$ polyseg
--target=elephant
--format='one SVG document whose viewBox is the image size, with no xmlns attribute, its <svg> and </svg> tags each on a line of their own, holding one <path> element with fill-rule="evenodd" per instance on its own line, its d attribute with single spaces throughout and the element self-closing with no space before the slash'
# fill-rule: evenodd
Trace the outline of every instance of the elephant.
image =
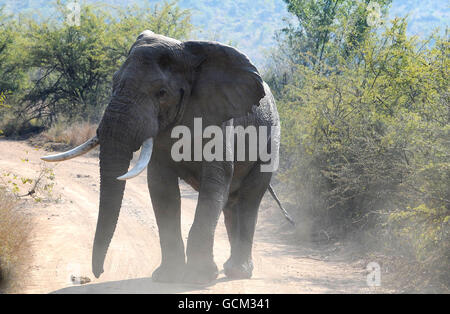
<svg viewBox="0 0 450 314">
<path fill-rule="evenodd" d="M 113 76 L 112 95 L 97 129 L 97 135 L 85 143 L 69 151 L 41 158 L 46 161 L 61 161 L 76 157 L 99 145 L 100 185 L 100 197 L 98 218 L 92 253 L 92 271 L 97 278 L 104 272 L 103 265 L 118 219 L 127 179 L 134 177 L 147 168 L 148 187 L 159 232 L 161 252 L 161 265 L 151 274 L 154 281 L 172 283 L 178 282 L 204 284 L 215 280 L 219 274 L 213 255 L 214 234 L 220 214 L 224 213 L 225 224 L 231 248 L 231 255 L 224 265 L 224 274 L 230 278 L 251 278 L 253 270 L 252 253 L 253 240 L 259 207 L 263 196 L 268 189 L 289 219 L 270 185 L 273 172 L 262 172 L 260 166 L 264 163 L 259 157 L 255 160 L 189 160 L 175 161 L 170 154 L 176 141 L 171 135 L 176 126 L 185 126 L 192 131 L 195 118 L 202 118 L 203 128 L 210 126 L 226 127 L 230 124 L 244 126 L 266 126 L 271 129 L 279 128 L 280 122 L 275 102 L 270 89 L 248 57 L 234 48 L 217 42 L 205 41 L 180 41 L 146 30 L 138 36 L 123 64 Z M 195 216 L 185 248 L 181 232 L 181 203 L 179 180 L 185 181 L 199 193 Z M 279 154 L 279 131 L 267 145 L 277 159 Z M 140 157 L 133 169 L 127 172 L 134 152 L 141 149 Z M 203 138 L 200 145 L 206 145 Z"/>
</svg>

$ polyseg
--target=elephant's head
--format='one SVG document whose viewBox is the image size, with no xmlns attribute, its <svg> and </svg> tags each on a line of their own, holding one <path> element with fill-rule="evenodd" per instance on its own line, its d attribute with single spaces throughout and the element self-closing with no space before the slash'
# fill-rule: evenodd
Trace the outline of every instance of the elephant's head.
<svg viewBox="0 0 450 314">
<path fill-rule="evenodd" d="M 244 115 L 264 96 L 263 82 L 256 69 L 245 56 L 233 48 L 218 43 L 196 41 L 182 42 L 156 34 L 150 31 L 143 31 L 131 48 L 127 59 L 113 77 L 112 96 L 97 131 L 97 136 L 84 144 L 68 152 L 42 158 L 47 161 L 61 161 L 81 155 L 96 146 L 100 144 L 100 206 L 92 258 L 93 273 L 98 278 L 103 271 L 104 260 L 117 223 L 125 186 L 125 180 L 137 175 L 144 170 L 150 160 L 154 138 L 161 132 L 181 122 L 187 106 L 197 106 L 204 115 L 215 115 L 218 121 Z M 142 145 L 141 155 L 136 167 L 126 174 L 134 151 L 138 150 Z"/>
</svg>

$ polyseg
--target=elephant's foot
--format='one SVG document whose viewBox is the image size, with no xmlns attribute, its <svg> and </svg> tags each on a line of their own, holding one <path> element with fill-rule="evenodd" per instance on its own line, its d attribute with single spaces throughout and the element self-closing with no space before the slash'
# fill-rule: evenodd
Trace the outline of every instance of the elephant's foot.
<svg viewBox="0 0 450 314">
<path fill-rule="evenodd" d="M 238 262 L 234 261 L 231 257 L 224 264 L 224 270 L 225 274 L 228 278 L 237 279 L 248 279 L 252 277 L 253 268 L 253 264 L 251 259 L 248 259 L 243 262 Z"/>
<path fill-rule="evenodd" d="M 218 269 L 216 264 L 213 261 L 208 263 L 187 263 L 185 272 L 183 282 L 191 284 L 207 284 L 213 281 L 217 278 L 218 274 Z"/>
<path fill-rule="evenodd" d="M 152 276 L 152 280 L 156 282 L 169 283 L 179 283 L 183 281 L 183 276 L 186 269 L 186 265 L 183 261 L 179 263 L 163 263 L 153 272 Z"/>
</svg>

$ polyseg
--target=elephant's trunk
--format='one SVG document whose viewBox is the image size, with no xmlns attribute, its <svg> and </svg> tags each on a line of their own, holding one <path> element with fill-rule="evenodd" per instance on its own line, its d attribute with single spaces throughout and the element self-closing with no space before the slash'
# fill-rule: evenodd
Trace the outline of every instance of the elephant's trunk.
<svg viewBox="0 0 450 314">
<path fill-rule="evenodd" d="M 137 151 L 146 140 L 156 135 L 158 126 L 156 117 L 139 115 L 134 106 L 127 103 L 125 98 L 117 97 L 110 102 L 107 108 L 97 131 L 100 147 L 100 197 L 99 212 L 96 231 L 94 241 L 92 260 L 92 269 L 94 274 L 97 278 L 104 272 L 103 267 L 108 248 L 114 233 L 119 215 L 125 187 L 125 181 L 116 179 L 127 173 L 134 151 Z M 139 170 L 143 170 L 141 166 Z"/>
<path fill-rule="evenodd" d="M 116 178 L 124 174 L 128 169 L 132 155 L 132 151 L 124 148 L 123 146 L 117 143 L 102 143 L 100 146 L 100 177 L 101 181 L 100 188 L 100 197 L 99 212 L 93 248 L 92 259 L 92 269 L 94 274 L 97 278 L 104 272 L 103 267 L 106 254 L 114 233 L 119 215 L 125 187 L 125 181 L 120 181 Z"/>
</svg>

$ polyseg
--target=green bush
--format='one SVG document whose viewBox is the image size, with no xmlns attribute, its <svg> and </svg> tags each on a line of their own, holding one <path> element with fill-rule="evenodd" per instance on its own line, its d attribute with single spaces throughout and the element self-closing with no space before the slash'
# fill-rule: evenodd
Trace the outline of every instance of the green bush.
<svg viewBox="0 0 450 314">
<path fill-rule="evenodd" d="M 278 103 L 282 124 L 282 164 L 279 178 L 286 188 L 286 196 L 299 215 L 311 219 L 313 234 L 323 230 L 331 237 L 342 237 L 358 231 L 375 234 L 377 241 L 389 246 L 404 247 L 401 251 L 425 266 L 448 271 L 449 263 L 449 244 L 450 191 L 447 186 L 450 181 L 450 136 L 449 83 L 449 38 L 432 37 L 426 40 L 405 36 L 406 22 L 397 19 L 382 35 L 372 31 L 349 58 L 337 57 L 332 67 L 325 61 L 312 66 L 308 64 L 297 64 L 285 86 L 281 90 Z"/>
<path fill-rule="evenodd" d="M 127 56 L 130 47 L 141 31 L 150 29 L 158 33 L 181 39 L 189 35 L 192 29 L 189 11 L 180 9 L 175 3 L 165 3 L 161 5 L 117 8 L 84 4 L 81 10 L 80 26 L 70 25 L 65 22 L 66 10 L 65 1 L 56 1 L 54 13 L 49 19 L 36 19 L 26 15 L 21 17 L 22 22 L 20 30 L 15 22 L 0 14 L 0 53 L 0 74 L 13 72 L 16 75 L 5 75 L 0 78 L 0 92 L 8 90 L 15 96 L 8 97 L 9 108 L 0 110 L 0 116 L 4 123 L 9 122 L 7 128 L 10 134 L 19 133 L 21 129 L 27 128 L 31 120 L 40 125 L 50 127 L 60 116 L 71 121 L 84 120 L 98 122 L 110 97 L 112 76 Z"/>
</svg>

